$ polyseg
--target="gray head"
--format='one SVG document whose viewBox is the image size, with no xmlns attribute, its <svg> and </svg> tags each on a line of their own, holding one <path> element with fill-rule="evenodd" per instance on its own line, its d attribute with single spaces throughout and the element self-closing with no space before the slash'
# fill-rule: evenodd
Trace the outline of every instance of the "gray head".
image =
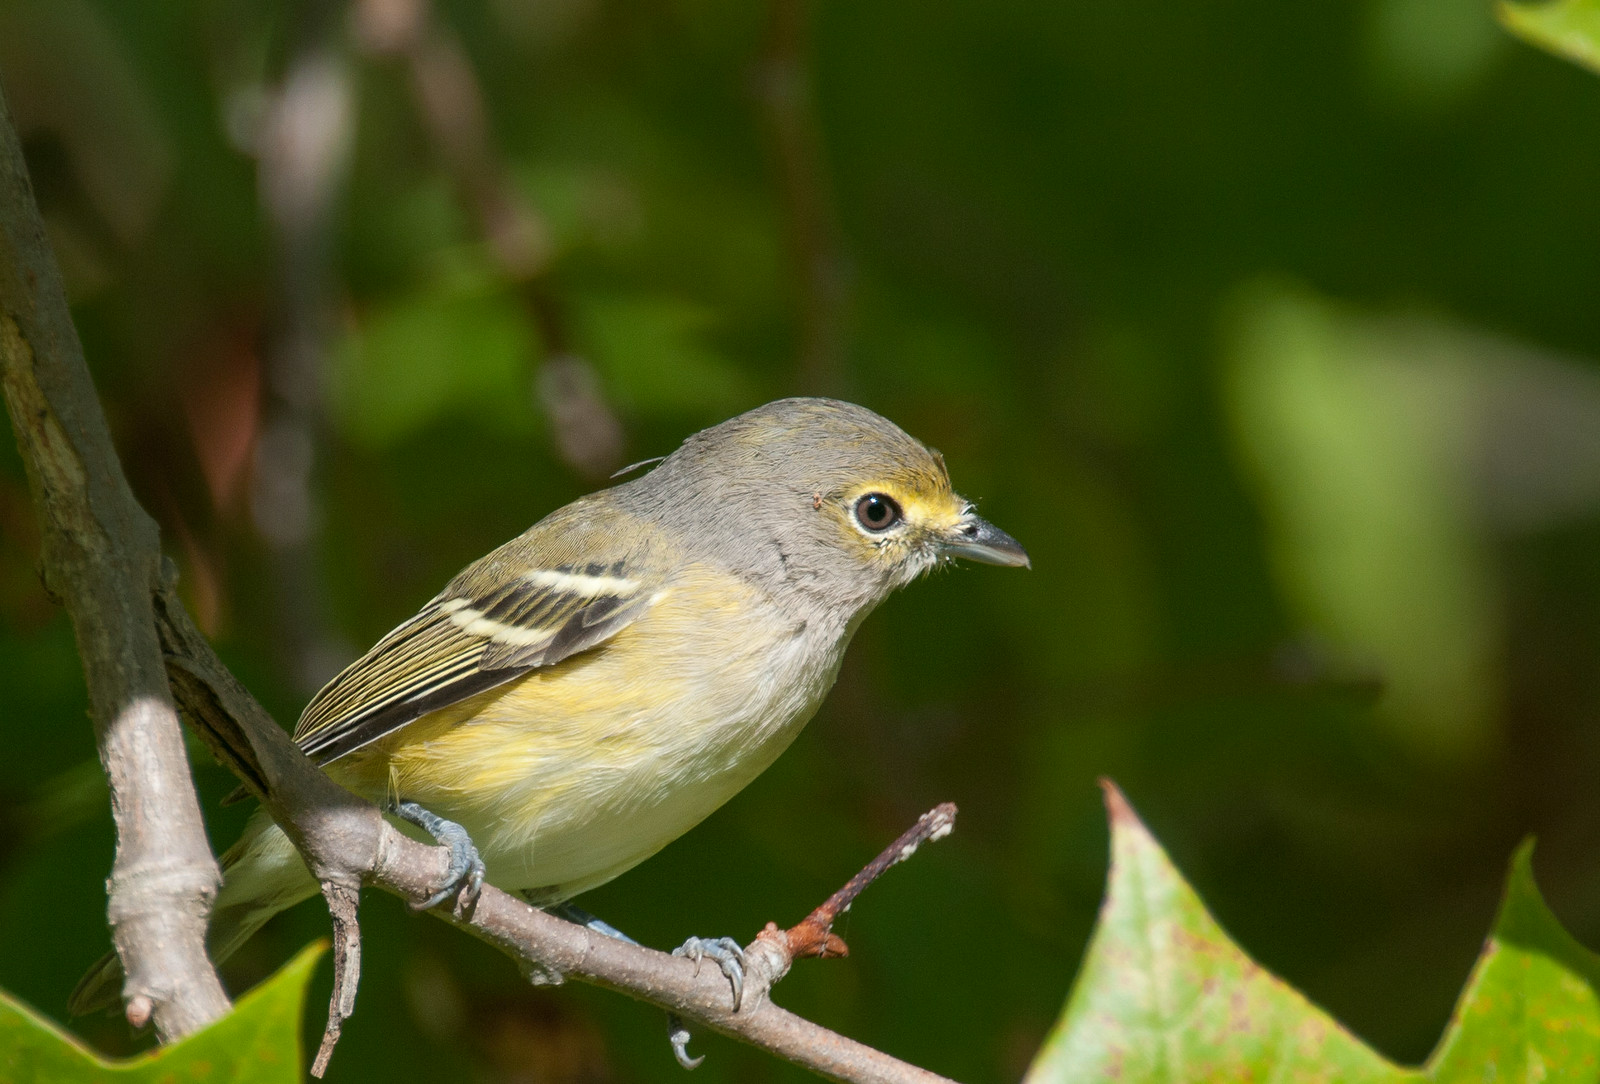
<svg viewBox="0 0 1600 1084">
<path fill-rule="evenodd" d="M 975 515 L 971 504 L 953 491 L 942 457 L 884 418 L 860 406 L 831 399 L 795 398 L 775 401 L 695 434 L 651 473 L 614 491 L 617 498 L 636 512 L 672 526 L 710 561 L 767 583 L 781 582 L 833 608 L 864 610 L 920 574 L 957 556 L 999 565 L 1027 566 L 1027 555 L 1015 540 Z"/>
</svg>

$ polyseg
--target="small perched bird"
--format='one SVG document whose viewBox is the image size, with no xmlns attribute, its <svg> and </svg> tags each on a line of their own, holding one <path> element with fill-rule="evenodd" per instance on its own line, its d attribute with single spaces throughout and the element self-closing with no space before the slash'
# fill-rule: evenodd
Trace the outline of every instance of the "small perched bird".
<svg viewBox="0 0 1600 1084">
<path fill-rule="evenodd" d="M 895 589 L 956 556 L 997 565 L 1028 566 L 1024 549 L 953 491 L 942 457 L 868 409 L 831 399 L 778 400 L 696 434 L 643 477 L 576 500 L 460 572 L 439 594 L 331 681 L 306 707 L 293 738 L 335 780 L 452 847 L 451 876 L 429 906 L 485 880 L 541 906 L 554 906 L 622 874 L 688 831 L 755 778 L 789 745 L 832 686 L 848 643 L 864 617 Z M 225 877 L 211 917 L 210 954 L 222 961 L 275 913 L 316 894 L 317 887 L 286 835 L 262 811 L 222 859 Z M 113 955 L 88 974 L 72 998 L 75 1013 L 112 1003 L 120 993 L 121 971 Z"/>
</svg>

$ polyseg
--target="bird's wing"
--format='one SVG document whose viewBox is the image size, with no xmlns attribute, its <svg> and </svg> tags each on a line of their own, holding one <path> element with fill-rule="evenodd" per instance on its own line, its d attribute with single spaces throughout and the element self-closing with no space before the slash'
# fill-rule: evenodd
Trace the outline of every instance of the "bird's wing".
<svg viewBox="0 0 1600 1084">
<path fill-rule="evenodd" d="M 324 765 L 399 729 L 422 716 L 603 643 L 642 615 L 656 601 L 664 581 L 657 564 L 642 553 L 610 561 L 565 562 L 559 559 L 593 547 L 574 544 L 573 532 L 548 521 L 460 573 L 447 588 L 329 683 L 310 701 L 293 734 L 302 751 Z M 619 540 L 614 535 L 593 540 L 614 554 Z"/>
</svg>

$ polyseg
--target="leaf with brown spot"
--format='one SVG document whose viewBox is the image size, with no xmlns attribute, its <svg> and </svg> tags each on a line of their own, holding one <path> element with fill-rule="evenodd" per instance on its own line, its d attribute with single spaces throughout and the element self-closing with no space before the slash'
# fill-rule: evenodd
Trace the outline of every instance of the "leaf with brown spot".
<svg viewBox="0 0 1600 1084">
<path fill-rule="evenodd" d="M 1532 842 L 1519 847 L 1493 934 L 1478 961 L 1444 1037 L 1428 1064 L 1428 1080 L 1445 1084 L 1487 1081 L 1600 1081 L 1600 958 L 1574 940 L 1545 906 L 1532 877 Z"/>
<path fill-rule="evenodd" d="M 1442 1040 L 1424 1068 L 1405 1068 L 1383 1058 L 1283 981 L 1253 962 L 1220 928 L 1115 787 L 1104 785 L 1112 832 L 1110 884 L 1097 927 L 1066 1008 L 1028 1073 L 1026 1084 L 1113 1080 L 1131 1084 L 1262 1081 L 1284 1084 L 1316 1082 L 1405 1082 L 1409 1084 L 1476 1084 L 1487 1081 L 1600 1081 L 1600 957 L 1578 944 L 1547 909 L 1532 879 L 1530 843 L 1516 852 L 1499 916 Z"/>
<path fill-rule="evenodd" d="M 1119 792 L 1107 782 L 1106 801 L 1112 829 L 1112 857 L 1108 893 L 1077 982 L 1063 1014 L 1027 1076 L 1028 1084 L 1114 1079 L 1125 1082 L 1273 1081 L 1279 1084 L 1320 1081 L 1363 1082 L 1401 1081 L 1416 1076 L 1386 1061 L 1297 992 L 1250 959 L 1218 925 Z"/>
</svg>

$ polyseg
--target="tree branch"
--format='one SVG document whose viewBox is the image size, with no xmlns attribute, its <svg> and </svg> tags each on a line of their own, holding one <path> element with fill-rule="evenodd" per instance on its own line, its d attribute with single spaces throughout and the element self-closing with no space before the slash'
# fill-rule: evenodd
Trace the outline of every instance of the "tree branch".
<svg viewBox="0 0 1600 1084">
<path fill-rule="evenodd" d="M 220 873 L 208 846 L 154 627 L 151 601 L 159 580 L 160 556 L 157 526 L 136 502 L 121 469 L 89 378 L 57 266 L 48 246 L 9 111 L 0 96 L 0 381 L 41 524 L 43 574 L 47 589 L 66 606 L 74 628 L 103 764 L 108 777 L 118 845 L 108 887 L 111 934 L 127 975 L 124 993 L 130 1021 L 153 1024 L 164 1041 L 187 1035 L 227 1012 L 230 1004 L 204 951 L 205 932 Z"/>
<path fill-rule="evenodd" d="M 394 829 L 373 806 L 344 790 L 311 764 L 217 658 L 169 588 L 162 592 L 157 614 L 175 688 L 186 718 L 225 764 L 234 770 L 293 838 L 318 880 L 346 886 L 367 882 L 415 903 L 428 898 L 443 878 L 448 851 L 412 840 Z M 752 944 L 752 970 L 742 1008 L 734 1011 L 728 982 L 716 968 L 698 968 L 692 961 L 610 938 L 545 913 L 487 884 L 471 910 L 436 908 L 432 913 L 500 949 L 532 973 L 590 982 L 662 1007 L 688 1021 L 750 1043 L 834 1080 L 878 1084 L 935 1084 L 945 1079 L 830 1031 L 778 1007 L 760 993 L 788 968 L 788 955 L 776 956 L 767 940 Z M 334 989 L 330 1029 L 347 1015 L 351 994 L 348 987 Z M 338 926 L 355 925 L 338 914 Z M 353 982 L 341 966 L 341 983 Z"/>
<path fill-rule="evenodd" d="M 129 1018 L 148 1012 L 165 1041 L 186 1034 L 226 1011 L 227 1001 L 203 952 L 205 923 L 218 872 L 206 846 L 173 706 L 174 695 L 192 727 L 287 831 L 322 887 L 334 916 L 337 971 L 327 1033 L 315 1067 L 321 1069 L 353 1004 L 359 957 L 355 896 L 362 884 L 376 885 L 416 904 L 430 896 L 446 874 L 448 851 L 404 837 L 370 804 L 340 787 L 315 767 L 218 659 L 175 595 L 171 566 L 160 559 L 155 527 L 132 498 L 111 445 L 33 201 L 16 140 L 0 102 L 0 375 L 43 519 L 49 586 L 65 600 L 77 630 L 119 827 L 119 848 L 110 888 L 114 936 L 128 972 Z M 735 1010 L 729 984 L 720 970 L 608 937 L 547 914 L 489 885 L 470 907 L 432 912 L 503 951 L 545 981 L 574 977 L 665 1008 L 677 1017 L 750 1043 L 834 1080 L 872 1084 L 950 1084 L 943 1078 L 820 1027 L 773 1004 L 764 993 L 788 967 L 790 952 L 770 938 L 753 943 L 742 1006 Z"/>
</svg>

